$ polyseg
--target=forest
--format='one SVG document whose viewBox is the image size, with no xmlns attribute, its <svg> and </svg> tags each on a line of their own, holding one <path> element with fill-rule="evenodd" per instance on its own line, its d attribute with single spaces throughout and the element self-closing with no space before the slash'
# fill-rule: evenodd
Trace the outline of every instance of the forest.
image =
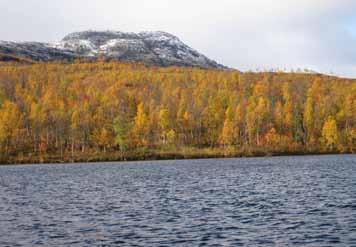
<svg viewBox="0 0 356 247">
<path fill-rule="evenodd" d="M 356 80 L 346 79 L 318 74 L 296 73 L 243 73 L 232 70 L 207 70 L 196 68 L 168 67 L 164 68 L 147 66 L 143 64 L 108 61 L 99 61 L 93 62 L 78 61 L 73 63 L 56 62 L 48 63 L 24 64 L 9 62 L 0 64 L 0 163 L 55 162 L 124 160 L 177 158 L 231 157 L 265 155 L 337 153 L 352 153 L 356 151 Z"/>
</svg>

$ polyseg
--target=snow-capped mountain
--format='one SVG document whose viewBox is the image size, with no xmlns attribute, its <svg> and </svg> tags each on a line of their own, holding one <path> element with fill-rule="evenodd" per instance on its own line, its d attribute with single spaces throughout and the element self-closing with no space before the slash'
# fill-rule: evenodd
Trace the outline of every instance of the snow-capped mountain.
<svg viewBox="0 0 356 247">
<path fill-rule="evenodd" d="M 185 44 L 174 35 L 164 32 L 148 32 L 132 33 L 112 31 L 86 31 L 69 34 L 59 42 L 55 43 L 23 42 L 21 43 L 0 41 L 0 53 L 3 54 L 23 57 L 37 61 L 66 60 L 71 60 L 77 58 L 96 58 L 102 56 L 112 59 L 127 61 L 143 62 L 149 64 L 163 66 L 168 66 L 172 65 L 222 69 L 226 67 L 208 58 Z"/>
<path fill-rule="evenodd" d="M 0 41 L 0 54 L 3 55 L 11 56 L 15 58 L 23 58 L 38 61 L 62 60 L 64 59 L 69 60 L 79 57 L 74 52 L 67 50 L 54 48 L 51 44 L 35 42 L 12 42 Z"/>
</svg>

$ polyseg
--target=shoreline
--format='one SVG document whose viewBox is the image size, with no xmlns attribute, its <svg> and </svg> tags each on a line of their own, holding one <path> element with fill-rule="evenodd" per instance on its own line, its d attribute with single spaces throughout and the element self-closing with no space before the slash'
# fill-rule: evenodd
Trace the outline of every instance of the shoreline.
<svg viewBox="0 0 356 247">
<path fill-rule="evenodd" d="M 256 151 L 240 153 L 236 152 L 232 153 L 221 153 L 221 149 L 216 150 L 208 150 L 210 153 L 198 152 L 188 153 L 180 152 L 150 152 L 133 155 L 121 156 L 116 153 L 108 153 L 104 154 L 102 153 L 98 154 L 88 153 L 77 155 L 73 157 L 64 157 L 62 160 L 55 155 L 48 155 L 45 157 L 41 156 L 23 157 L 14 157 L 0 162 L 0 166 L 34 165 L 57 164 L 79 164 L 88 163 L 90 164 L 106 162 L 123 162 L 121 163 L 129 162 L 152 161 L 186 160 L 217 159 L 253 158 L 274 157 L 299 156 L 313 156 L 336 155 L 352 155 L 352 152 L 341 152 L 337 151 L 333 152 L 301 151 L 291 152 L 268 152 Z"/>
</svg>

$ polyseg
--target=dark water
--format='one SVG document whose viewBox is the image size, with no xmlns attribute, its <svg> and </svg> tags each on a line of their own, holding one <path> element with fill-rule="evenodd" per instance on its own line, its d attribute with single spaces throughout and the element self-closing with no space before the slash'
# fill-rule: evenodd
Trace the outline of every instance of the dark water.
<svg viewBox="0 0 356 247">
<path fill-rule="evenodd" d="M 356 156 L 307 156 L 271 158 L 171 161 L 132 163 L 115 163 L 80 165 L 5 166 L 0 168 L 0 246 L 177 246 L 356 246 Z"/>
</svg>

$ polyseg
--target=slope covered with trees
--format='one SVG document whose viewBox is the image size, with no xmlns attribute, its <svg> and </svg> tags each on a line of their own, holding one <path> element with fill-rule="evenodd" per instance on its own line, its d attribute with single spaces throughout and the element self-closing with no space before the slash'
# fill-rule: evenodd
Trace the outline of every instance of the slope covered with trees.
<svg viewBox="0 0 356 247">
<path fill-rule="evenodd" d="M 49 63 L 26 65 L 6 63 L 0 65 L 0 158 L 2 162 L 24 162 L 90 160 L 114 160 L 156 158 L 232 156 L 266 154 L 310 153 L 339 152 L 356 152 L 356 81 L 327 76 L 296 73 L 242 73 L 234 71 L 212 70 L 173 67 L 167 68 L 148 67 L 138 64 L 99 61 L 94 63 L 77 62 L 73 64 L 57 63 Z"/>
</svg>

